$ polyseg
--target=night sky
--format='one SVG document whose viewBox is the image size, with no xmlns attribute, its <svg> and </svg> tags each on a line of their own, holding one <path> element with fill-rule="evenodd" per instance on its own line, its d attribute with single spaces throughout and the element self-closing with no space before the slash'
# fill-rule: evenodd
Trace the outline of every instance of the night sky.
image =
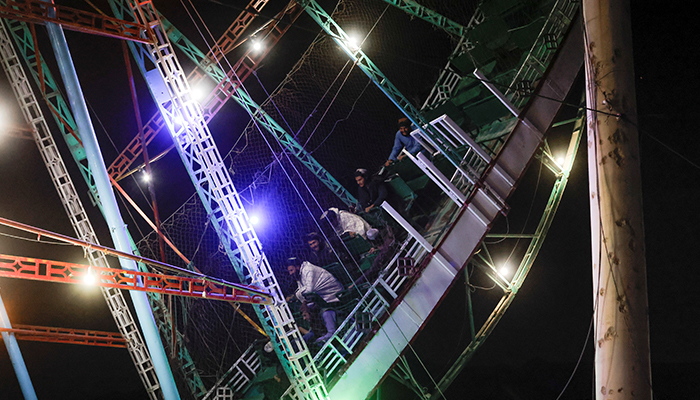
<svg viewBox="0 0 700 400">
<path fill-rule="evenodd" d="M 690 14 L 635 1 L 632 14 L 641 152 L 651 337 L 652 379 L 656 399 L 693 399 L 690 382 L 700 374 L 697 319 L 700 314 L 700 297 L 694 287 L 700 280 L 700 274 L 695 254 L 698 231 L 700 167 L 700 142 L 691 125 L 699 114 L 693 97 L 700 89 L 692 60 L 697 40 Z M 582 361 L 563 399 L 591 399 L 593 387 L 592 338 L 585 342 L 592 315 L 590 232 L 585 140 L 579 151 L 564 198 L 541 252 L 513 305 L 455 384 L 445 394 L 447 398 L 514 399 L 556 399 L 583 351 Z M 126 350 L 30 342 L 19 343 L 39 398 L 146 398 Z M 72 236 L 65 214 L 33 142 L 0 136 L 0 216 Z M 0 279 L 0 293 L 13 323 L 117 331 L 100 293 L 96 288 Z M 120 46 L 114 39 L 83 41 L 78 33 L 67 33 L 68 41 L 83 52 L 74 56 L 85 93 L 110 131 L 134 131 Z M 413 347 L 438 380 L 468 341 L 469 329 L 464 320 L 464 284 L 458 281 Z M 71 246 L 43 245 L 1 236 L 0 253 L 79 262 L 83 251 Z M 180 169 L 170 191 L 158 196 L 161 209 L 173 211 L 193 193 L 177 157 L 170 154 L 158 168 Z M 527 213 L 540 165 L 531 166 L 511 201 L 513 222 Z M 0 346 L 0 399 L 22 398 L 4 346 Z M 272 88 L 296 60 L 290 44 L 275 57 L 279 71 L 265 69 Z M 198 1 L 215 21 L 210 23 L 226 26 L 237 10 Z M 12 110 L 14 99 L 2 73 L 0 99 L 2 110 Z M 109 237 L 97 211 L 82 197 L 100 238 Z M 384 393 L 388 398 L 410 398 L 410 393 L 389 379 Z M 63 155 L 81 195 L 88 191 L 65 151 Z M 107 141 L 101 143 L 108 163 L 118 152 Z M 110 81 L 101 78 L 112 65 L 119 65 L 120 74 Z M 299 29 L 297 43 L 302 47 L 314 34 Z M 131 138 L 123 134 L 114 145 L 121 149 Z M 227 121 L 234 121 L 239 112 L 232 108 Z M 152 105 L 143 102 L 144 114 L 153 112 Z M 143 83 L 138 83 L 142 99 L 147 97 Z M 429 379 L 420 370 L 413 370 L 419 379 Z M 52 54 L 45 39 L 41 51 Z M 314 27 L 309 18 L 300 21 L 307 27 Z M 19 234 L 1 226 L 1 233 Z M 552 179 L 545 169 L 540 179 Z M 114 97 L 128 102 L 115 105 Z M 116 109 L 130 111 L 121 116 Z M 110 51 L 100 48 L 108 42 Z M 484 296 L 499 298 L 496 292 Z"/>
</svg>

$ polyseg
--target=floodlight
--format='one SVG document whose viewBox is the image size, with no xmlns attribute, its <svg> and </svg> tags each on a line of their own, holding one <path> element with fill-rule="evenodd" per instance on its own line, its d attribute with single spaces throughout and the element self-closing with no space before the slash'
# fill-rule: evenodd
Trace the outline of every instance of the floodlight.
<svg viewBox="0 0 700 400">
<path fill-rule="evenodd" d="M 262 41 L 257 39 L 254 39 L 251 44 L 252 51 L 257 53 L 263 50 L 263 46 L 264 48 Z"/>
<path fill-rule="evenodd" d="M 250 223 L 255 226 L 259 224 L 260 223 L 260 219 L 257 214 L 256 216 L 255 214 L 253 215 L 251 215 L 249 219 Z"/>
<path fill-rule="evenodd" d="M 355 52 L 360 50 L 360 45 L 362 42 L 361 36 L 357 34 L 351 33 L 349 33 L 347 38 L 346 45 L 351 51 Z"/>
<path fill-rule="evenodd" d="M 499 274 L 503 277 L 503 278 L 508 279 L 510 278 L 512 274 L 512 270 L 511 266 L 508 262 L 504 262 L 498 269 Z"/>
<path fill-rule="evenodd" d="M 87 274 L 84 275 L 83 279 L 83 283 L 87 284 L 88 285 L 94 285 L 96 282 L 96 278 L 94 274 L 91 269 L 92 268 L 88 268 L 88 270 Z"/>
<path fill-rule="evenodd" d="M 565 155 L 560 154 L 555 157 L 555 162 L 562 168 L 566 160 Z"/>
</svg>

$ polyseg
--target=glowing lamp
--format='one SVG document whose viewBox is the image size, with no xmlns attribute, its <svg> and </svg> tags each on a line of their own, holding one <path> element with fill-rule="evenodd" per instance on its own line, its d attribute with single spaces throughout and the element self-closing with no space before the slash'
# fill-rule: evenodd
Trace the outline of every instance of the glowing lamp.
<svg viewBox="0 0 700 400">
<path fill-rule="evenodd" d="M 559 155 L 555 157 L 555 161 L 559 166 L 563 166 L 566 160 L 564 155 Z"/>
<path fill-rule="evenodd" d="M 253 51 L 257 53 L 263 50 L 263 45 L 261 41 L 259 40 L 253 40 L 251 46 Z"/>
<path fill-rule="evenodd" d="M 503 277 L 506 278 L 510 278 L 510 277 L 512 273 L 512 269 L 509 263 L 505 262 L 498 269 L 499 274 Z"/>
<path fill-rule="evenodd" d="M 196 101 L 201 103 L 201 102 L 205 100 L 208 93 L 206 89 L 203 85 L 200 84 L 192 88 L 191 93 L 193 97 Z"/>
<path fill-rule="evenodd" d="M 256 215 L 251 215 L 249 219 L 250 223 L 255 226 L 259 224 L 260 222 L 260 220 L 258 216 Z"/>
<path fill-rule="evenodd" d="M 360 42 L 361 44 L 360 38 L 356 35 L 353 34 L 349 35 L 346 43 L 347 47 L 354 52 L 360 50 Z"/>
<path fill-rule="evenodd" d="M 89 267 L 87 274 L 84 275 L 83 279 L 83 283 L 87 285 L 94 285 L 96 282 L 96 278 L 94 274 L 90 268 Z"/>
</svg>

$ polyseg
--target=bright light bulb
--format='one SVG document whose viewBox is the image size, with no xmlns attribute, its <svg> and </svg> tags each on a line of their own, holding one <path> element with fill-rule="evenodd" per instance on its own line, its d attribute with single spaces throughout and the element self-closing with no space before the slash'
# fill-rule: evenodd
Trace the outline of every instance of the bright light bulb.
<svg viewBox="0 0 700 400">
<path fill-rule="evenodd" d="M 258 216 L 256 215 L 252 215 L 249 220 L 252 225 L 258 225 L 260 221 Z"/>
<path fill-rule="evenodd" d="M 207 95 L 207 91 L 206 90 L 202 85 L 197 85 L 199 86 L 194 87 L 191 92 L 193 97 L 196 101 L 201 103 L 205 99 Z"/>
<path fill-rule="evenodd" d="M 565 160 L 565 156 L 561 155 L 557 156 L 556 155 L 555 161 L 559 166 L 563 166 L 566 159 Z"/>
<path fill-rule="evenodd" d="M 257 53 L 258 52 L 259 52 L 263 49 L 263 45 L 261 41 L 259 40 L 254 40 L 252 43 L 252 50 Z"/>
<path fill-rule="evenodd" d="M 499 274 L 505 278 L 507 279 L 510 278 L 510 277 L 512 273 L 512 269 L 509 263 L 505 262 L 498 269 Z"/>
<path fill-rule="evenodd" d="M 94 285 L 96 282 L 96 278 L 95 276 L 90 269 L 89 269 L 87 273 L 83 278 L 83 283 L 89 285 Z"/>
<path fill-rule="evenodd" d="M 147 183 L 151 181 L 151 177 L 148 173 L 144 171 L 142 175 L 142 177 L 143 181 Z"/>
<path fill-rule="evenodd" d="M 347 43 L 348 48 L 353 51 L 358 51 L 360 48 L 360 42 L 361 44 L 360 38 L 356 35 L 352 34 L 348 36 Z"/>
</svg>

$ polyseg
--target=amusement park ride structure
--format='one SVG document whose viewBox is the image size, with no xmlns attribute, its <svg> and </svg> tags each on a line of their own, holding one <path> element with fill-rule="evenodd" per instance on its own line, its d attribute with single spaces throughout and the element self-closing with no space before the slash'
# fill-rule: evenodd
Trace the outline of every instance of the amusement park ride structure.
<svg viewBox="0 0 700 400">
<path fill-rule="evenodd" d="M 430 391 L 414 384 L 413 390 L 422 397 L 444 391 L 494 328 L 518 292 L 544 240 L 565 187 L 584 125 L 582 116 L 570 122 L 573 127 L 566 159 L 556 162 L 542 138 L 551 125 L 583 64 L 580 22 L 576 18 L 577 4 L 567 0 L 545 2 L 550 7 L 541 29 L 504 92 L 476 69 L 477 85 L 485 85 L 504 113 L 493 126 L 502 139 L 488 142 L 471 136 L 441 108 L 459 88 L 464 77 L 448 64 L 421 111 L 412 104 L 315 0 L 293 1 L 257 32 L 271 40 L 264 53 L 248 52 L 226 72 L 221 66 L 222 58 L 241 43 L 242 34 L 267 1 L 253 0 L 211 50 L 203 53 L 157 11 L 151 1 L 109 0 L 115 18 L 54 6 L 44 1 L 0 1 L 3 24 L 0 28 L 3 64 L 25 117 L 88 260 L 89 266 L 2 255 L 1 275 L 68 282 L 95 273 L 122 337 L 108 337 L 127 346 L 150 398 L 180 398 L 169 365 L 175 365 L 189 387 L 188 397 L 228 399 L 249 386 L 253 376 L 241 372 L 243 363 L 254 373 L 260 370 L 258 356 L 247 350 L 212 387 L 206 387 L 170 314 L 164 297 L 165 293 L 252 303 L 262 330 L 269 339 L 291 384 L 284 399 L 366 399 L 388 374 L 404 375 L 407 383 L 415 382 L 401 357 L 467 264 L 471 261 L 504 292 L 501 299 L 449 371 Z M 314 355 L 304 341 L 291 310 L 209 130 L 208 122 L 231 98 L 348 207 L 358 202 L 293 136 L 252 100 L 242 84 L 302 12 L 306 12 L 417 128 L 411 133 L 434 157 L 406 155 L 444 194 L 440 204 L 442 229 L 437 233 L 421 232 L 401 213 L 386 202 L 381 206 L 408 235 L 399 250 L 351 308 L 333 336 Z M 168 132 L 241 284 L 233 284 L 203 275 L 184 257 L 188 270 L 140 257 L 131 237 L 116 251 L 101 247 L 45 120 L 40 103 L 19 59 L 21 55 L 91 191 L 92 198 L 109 219 L 110 187 L 126 176 L 149 142 L 162 132 Z M 60 27 L 118 38 L 126 41 L 159 111 L 108 168 L 88 150 L 89 118 L 78 116 L 73 98 L 69 107 L 38 50 L 33 23 L 44 23 L 60 37 Z M 483 255 L 489 251 L 483 241 L 497 217 L 510 209 L 506 202 L 534 156 L 557 176 L 553 190 L 535 233 L 518 237 L 531 241 L 514 276 L 508 280 Z M 412 1 L 385 1 L 460 38 L 454 59 L 470 47 L 469 34 L 489 16 L 479 9 L 466 27 Z M 3 337 L 34 337 L 77 340 L 82 331 L 48 333 L 49 328 L 8 326 L 2 327 Z M 147 310 L 136 308 L 142 330 L 147 318 L 155 321 L 152 329 L 141 334 L 120 289 L 148 291 Z M 201 105 L 193 97 L 191 85 L 209 77 L 217 84 Z M 109 252 L 140 263 L 129 270 L 112 269 L 104 254 Z M 177 47 L 198 66 L 186 75 L 175 53 Z M 161 353 L 176 354 L 174 364 L 153 359 L 157 345 Z M 65 69 L 71 66 L 70 55 L 59 60 L 64 82 L 71 80 Z M 170 270 L 150 273 L 144 262 Z M 79 84 L 68 96 L 80 96 Z M 184 276 L 167 275 L 174 271 Z"/>
</svg>

